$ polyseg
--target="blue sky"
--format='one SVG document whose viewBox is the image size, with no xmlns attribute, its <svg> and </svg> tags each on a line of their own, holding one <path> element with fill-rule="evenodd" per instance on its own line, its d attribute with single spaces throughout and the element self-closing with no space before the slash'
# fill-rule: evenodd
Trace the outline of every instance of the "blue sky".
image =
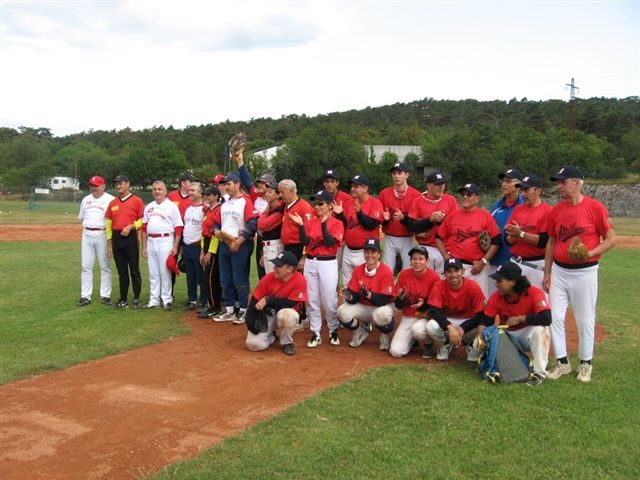
<svg viewBox="0 0 640 480">
<path fill-rule="evenodd" d="M 563 2 L 403 1 L 207 1 L 203 0 L 61 1 L 0 0 L 0 127 L 48 127 L 56 136 L 93 130 L 140 129 L 163 125 L 176 127 L 295 114 L 311 115 L 405 102 L 429 97 L 437 99 L 569 99 L 567 84 L 574 77 L 581 98 L 640 96 L 640 1 Z"/>
</svg>

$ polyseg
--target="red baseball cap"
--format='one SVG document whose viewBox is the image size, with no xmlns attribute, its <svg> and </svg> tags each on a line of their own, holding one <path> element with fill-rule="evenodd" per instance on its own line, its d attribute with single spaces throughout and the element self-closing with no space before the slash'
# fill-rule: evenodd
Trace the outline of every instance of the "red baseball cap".
<svg viewBox="0 0 640 480">
<path fill-rule="evenodd" d="M 221 174 L 217 174 L 210 182 L 211 183 L 217 184 L 224 183 L 225 175 Z"/>
<path fill-rule="evenodd" d="M 88 184 L 91 186 L 100 186 L 105 185 L 105 181 L 103 177 L 99 176 L 95 175 L 97 176 L 93 176 L 88 180 Z"/>
<path fill-rule="evenodd" d="M 166 263 L 167 268 L 177 276 L 181 275 L 180 274 L 180 271 L 177 264 L 176 257 L 170 254 L 167 258 Z"/>
</svg>

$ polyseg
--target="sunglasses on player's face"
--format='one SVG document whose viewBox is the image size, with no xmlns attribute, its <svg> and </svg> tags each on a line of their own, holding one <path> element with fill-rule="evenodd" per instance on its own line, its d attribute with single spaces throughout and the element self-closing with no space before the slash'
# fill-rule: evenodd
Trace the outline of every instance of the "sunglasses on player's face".
<svg viewBox="0 0 640 480">
<path fill-rule="evenodd" d="M 323 206 L 327 203 L 325 202 L 315 202 L 314 205 L 316 207 Z"/>
</svg>

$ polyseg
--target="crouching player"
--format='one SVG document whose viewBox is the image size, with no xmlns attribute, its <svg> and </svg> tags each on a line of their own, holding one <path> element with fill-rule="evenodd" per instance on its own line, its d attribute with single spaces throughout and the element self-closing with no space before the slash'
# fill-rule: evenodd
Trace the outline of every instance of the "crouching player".
<svg viewBox="0 0 640 480">
<path fill-rule="evenodd" d="M 526 277 L 522 275 L 522 270 L 516 263 L 507 262 L 498 267 L 497 271 L 489 276 L 496 281 L 497 291 L 492 294 L 483 313 L 476 318 L 483 324 L 478 329 L 480 333 L 485 326 L 494 325 L 494 320 L 498 315 L 498 325 L 509 325 L 508 331 L 525 352 L 532 354 L 533 360 L 533 372 L 530 378 L 526 383 L 530 386 L 540 385 L 545 379 L 550 345 L 550 335 L 548 326 L 552 323 L 551 311 L 543 291 L 539 288 L 531 285 Z"/>
<path fill-rule="evenodd" d="M 412 327 L 419 318 L 426 318 L 428 307 L 427 301 L 433 285 L 440 281 L 440 276 L 434 271 L 428 268 L 429 251 L 426 245 L 419 245 L 414 247 L 409 251 L 410 263 L 410 268 L 401 271 L 398 276 L 396 284 L 396 295 L 395 304 L 396 308 L 402 311 L 402 316 L 399 324 L 394 333 L 389 352 L 394 358 L 400 358 L 408 354 L 414 341 L 412 333 Z"/>
<path fill-rule="evenodd" d="M 467 352 L 467 361 L 477 361 L 478 352 L 473 348 L 472 344 L 477 328 L 478 321 L 472 318 L 484 310 L 486 304 L 486 300 L 480 286 L 473 280 L 464 277 L 464 268 L 460 259 L 450 258 L 444 262 L 444 272 L 445 278 L 434 285 L 428 299 L 429 308 L 428 319 L 421 319 L 415 322 L 412 328 L 412 333 L 415 339 L 424 342 L 425 346 L 423 358 L 433 358 L 435 351 L 433 346 L 434 342 L 440 345 L 435 358 L 443 361 L 447 360 L 453 348 L 465 344 Z"/>
<path fill-rule="evenodd" d="M 298 260 L 294 254 L 287 251 L 283 251 L 270 261 L 274 264 L 274 270 L 261 279 L 252 294 L 246 313 L 245 320 L 248 330 L 246 341 L 247 348 L 252 351 L 266 350 L 276 340 L 275 333 L 277 328 L 280 333 L 280 340 L 284 353 L 288 355 L 295 355 L 295 349 L 292 336 L 299 319 L 299 312 L 301 307 L 307 300 L 307 285 L 304 276 L 297 270 Z"/>
<path fill-rule="evenodd" d="M 393 304 L 394 298 L 394 282 L 393 273 L 387 265 L 380 262 L 380 245 L 378 239 L 372 237 L 367 239 L 364 245 L 364 251 L 365 263 L 356 267 L 347 286 L 343 292 L 345 302 L 337 310 L 338 319 L 343 326 L 354 332 L 349 346 L 358 347 L 363 343 L 372 331 L 374 323 L 380 334 L 379 350 L 389 350 L 392 330 L 394 326 L 393 317 L 395 312 Z"/>
</svg>

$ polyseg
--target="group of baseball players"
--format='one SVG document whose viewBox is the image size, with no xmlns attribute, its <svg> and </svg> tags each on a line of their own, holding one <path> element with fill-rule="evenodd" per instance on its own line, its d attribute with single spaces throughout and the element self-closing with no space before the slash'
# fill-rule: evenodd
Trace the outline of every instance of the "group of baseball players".
<svg viewBox="0 0 640 480">
<path fill-rule="evenodd" d="M 340 178 L 335 168 L 325 171 L 321 188 L 306 201 L 298 195 L 295 181 L 264 173 L 253 184 L 240 150 L 231 154 L 239 169 L 213 178 L 206 189 L 190 173 L 181 176 L 179 189 L 169 194 L 162 180 L 152 183 L 153 201 L 147 205 L 130 192 L 129 178 L 120 174 L 114 181 L 118 197 L 107 194 L 103 177 L 90 177 L 91 194 L 82 201 L 79 218 L 83 221 L 81 307 L 91 303 L 93 263 L 97 255 L 100 265 L 102 302 L 111 305 L 111 273 L 108 259 L 113 256 L 121 283 L 116 308 L 128 307 L 129 276 L 133 287 L 132 308 L 172 308 L 174 275 L 186 271 L 188 298 L 183 310 L 196 310 L 200 318 L 247 325 L 246 346 L 251 351 L 265 350 L 278 340 L 286 355 L 295 355 L 294 334 L 307 320 L 310 331 L 307 348 L 321 346 L 324 317 L 330 345 L 340 346 L 340 329 L 351 330 L 350 347 L 360 347 L 375 328 L 379 333 L 379 349 L 399 359 L 419 347 L 424 358 L 448 359 L 453 348 L 464 347 L 468 361 L 477 361 L 480 354 L 473 343 L 487 325 L 504 325 L 523 349 L 532 355 L 533 372 L 527 384 L 531 386 L 572 373 L 566 348 L 565 315 L 569 304 L 573 307 L 579 338 L 578 381 L 589 382 L 592 374 L 599 258 L 615 244 L 615 234 L 605 205 L 581 193 L 584 177 L 577 167 L 568 165 L 549 178 L 556 186 L 560 201 L 553 207 L 542 200 L 543 182 L 537 175 L 524 175 L 513 167 L 500 174 L 501 197 L 487 210 L 480 207 L 481 189 L 471 182 L 458 188 L 459 200 L 445 192 L 446 178 L 439 172 L 429 173 L 423 193 L 408 184 L 409 168 L 400 161 L 390 168 L 392 184 L 374 197 L 367 176 L 358 174 L 347 181 L 348 193 L 340 190 Z M 141 232 L 142 255 L 148 259 L 150 286 L 149 303 L 141 304 L 137 230 Z M 255 247 L 259 283 L 251 290 L 248 272 Z M 557 361 L 547 370 L 550 343 Z"/>
</svg>

